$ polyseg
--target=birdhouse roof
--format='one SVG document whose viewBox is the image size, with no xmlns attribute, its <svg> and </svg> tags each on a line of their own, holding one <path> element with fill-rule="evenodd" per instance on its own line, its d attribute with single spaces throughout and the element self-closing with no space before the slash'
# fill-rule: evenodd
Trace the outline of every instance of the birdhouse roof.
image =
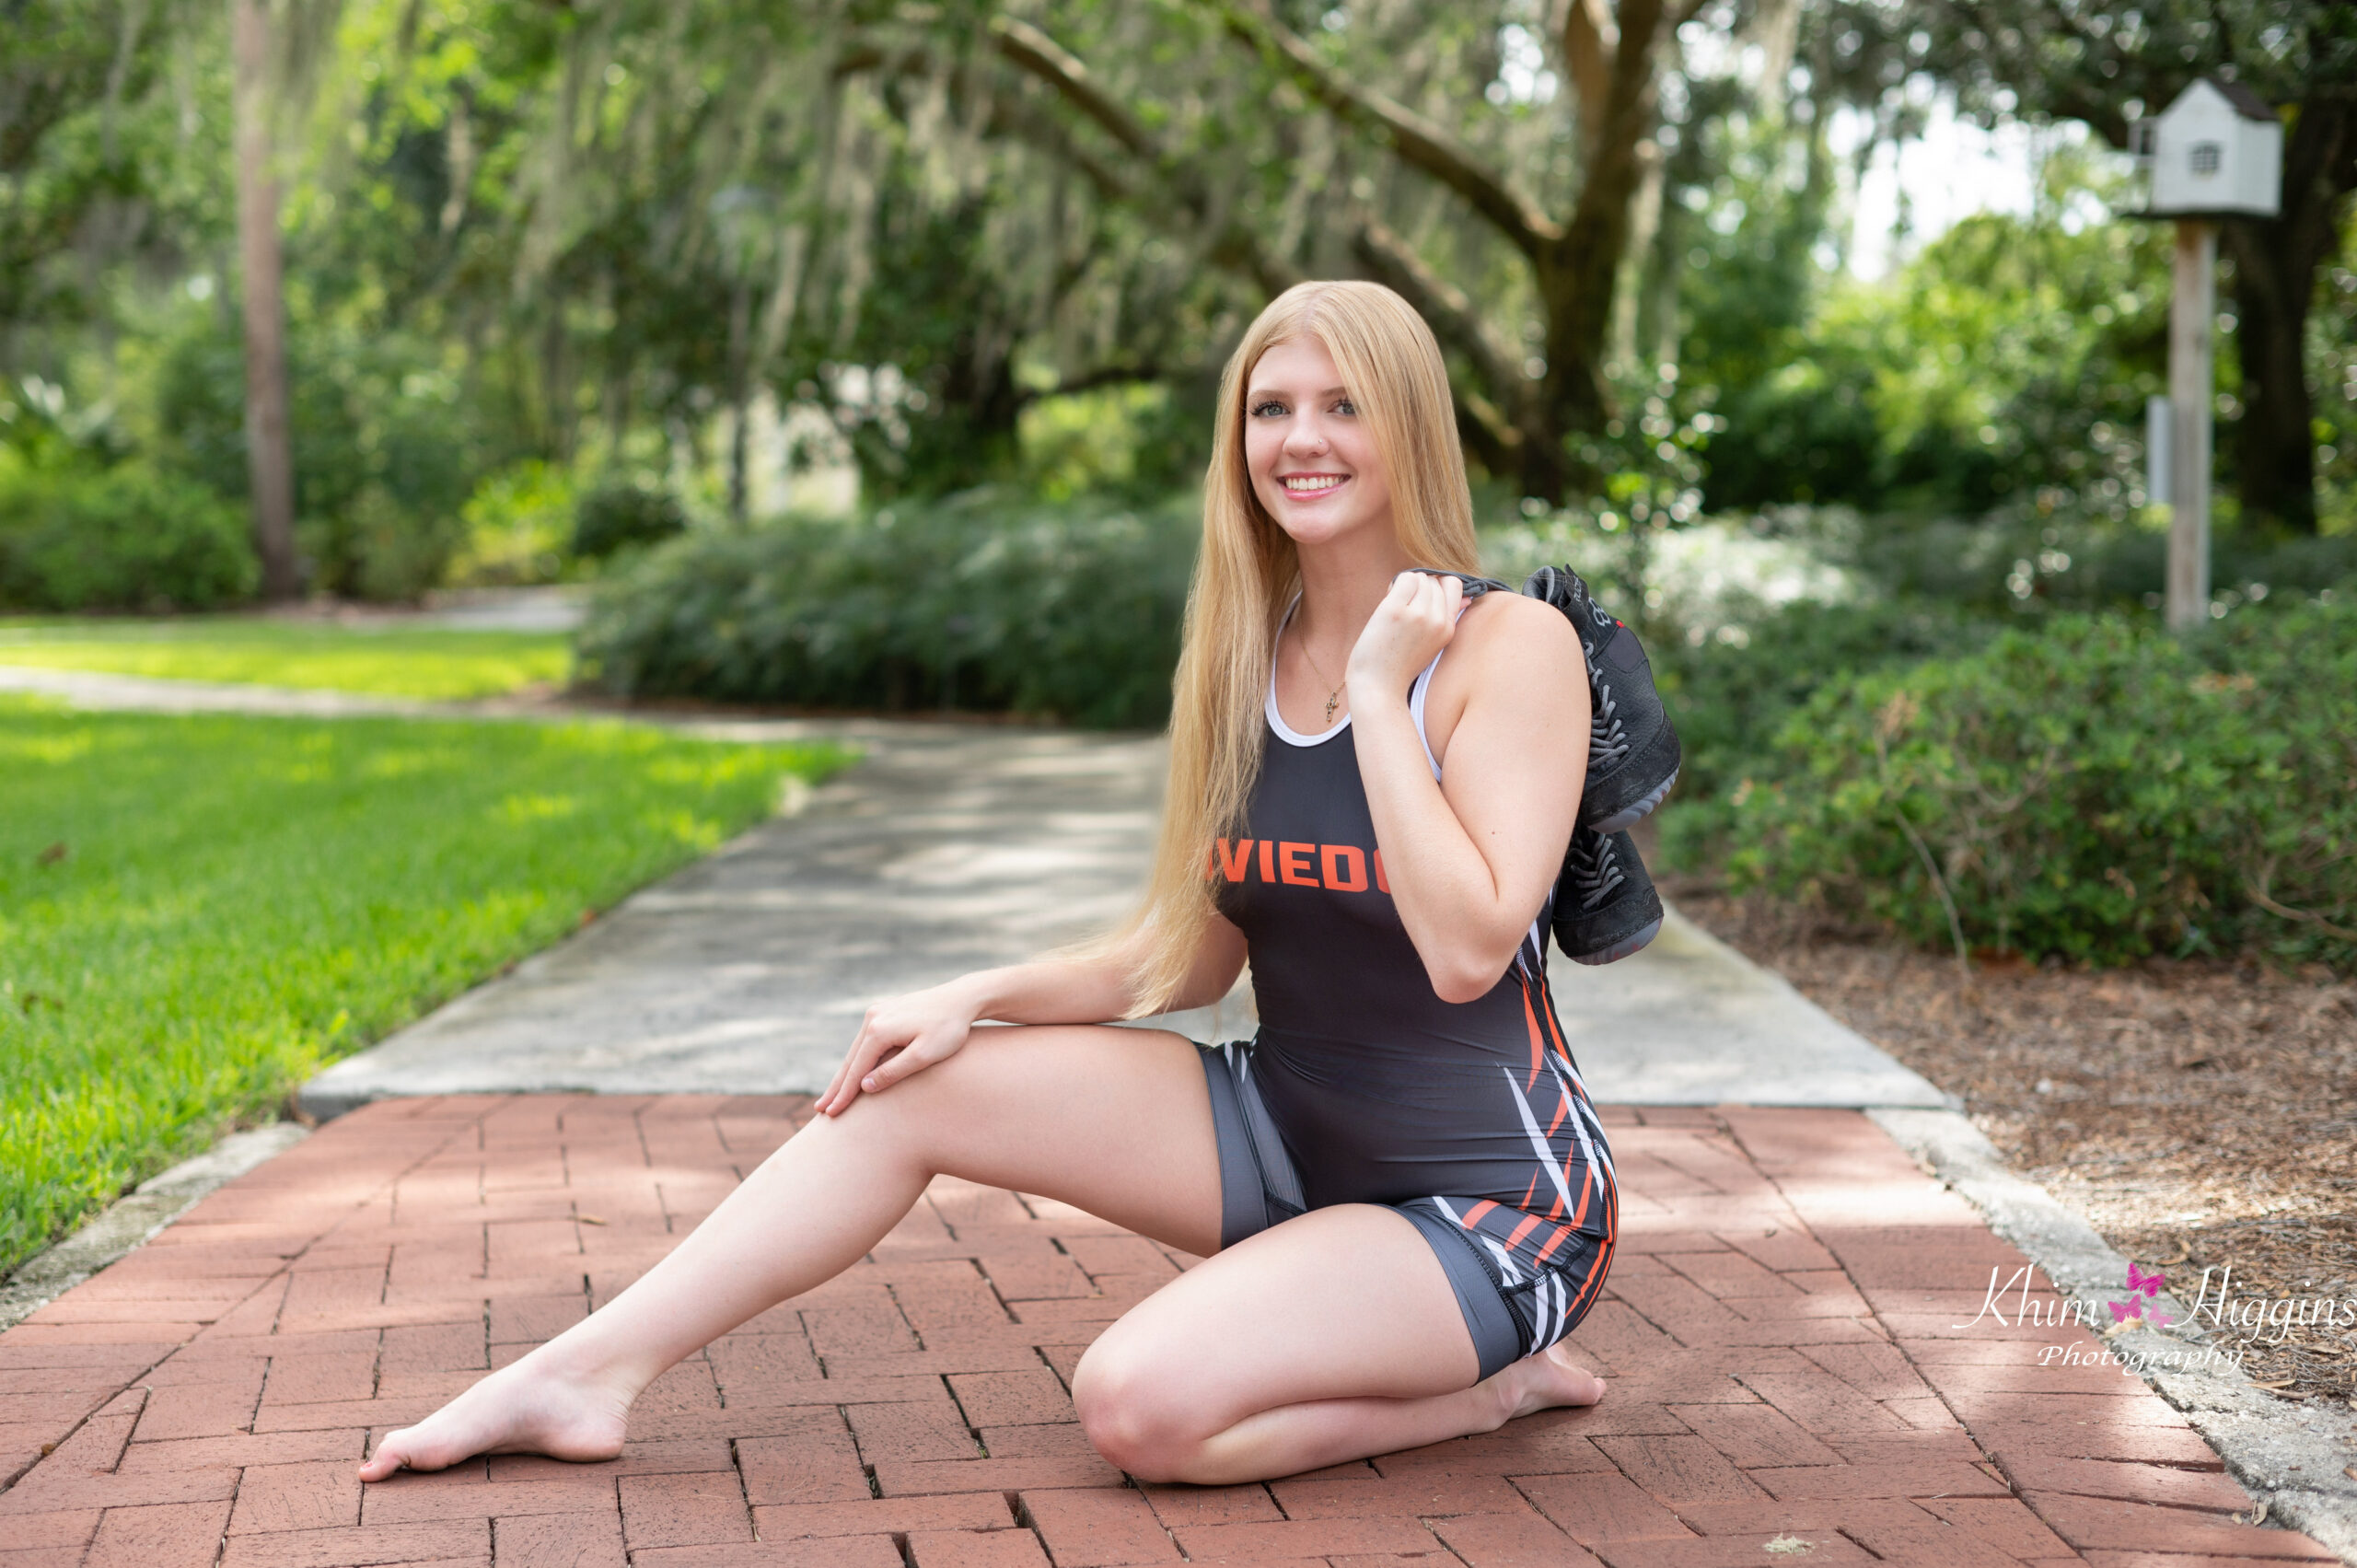
<svg viewBox="0 0 2357 1568">
<path fill-rule="evenodd" d="M 2278 117 L 2273 108 L 2246 85 L 2238 81 L 2225 80 L 2213 76 L 2206 76 L 2200 79 L 2220 93 L 2242 118 L 2272 123 L 2277 122 Z"/>
</svg>

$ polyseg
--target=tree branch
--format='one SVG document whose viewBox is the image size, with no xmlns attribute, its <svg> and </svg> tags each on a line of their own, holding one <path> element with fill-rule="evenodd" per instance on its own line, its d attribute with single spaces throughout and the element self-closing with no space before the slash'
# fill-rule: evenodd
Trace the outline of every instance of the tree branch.
<svg viewBox="0 0 2357 1568">
<path fill-rule="evenodd" d="M 1363 87 L 1321 63 L 1308 44 L 1274 19 L 1262 0 L 1215 0 L 1231 32 L 1293 75 L 1319 102 L 1339 118 L 1386 137 L 1401 160 L 1422 170 L 1458 193 L 1533 260 L 1562 235 L 1562 226 L 1481 162 L 1478 156 L 1445 128 L 1380 93 Z"/>
<path fill-rule="evenodd" d="M 1216 264 L 1247 273 L 1272 297 L 1301 280 L 1297 268 L 1268 251 L 1249 227 L 1219 211 L 1200 171 L 1170 153 L 1130 110 L 1097 84 L 1083 63 L 1039 29 L 1016 18 L 999 15 L 989 26 L 1000 54 L 1047 86 L 1136 157 L 1148 164 L 1202 228 L 1211 230 L 1204 255 Z"/>
<path fill-rule="evenodd" d="M 1561 45 L 1575 96 L 1581 136 L 1580 153 L 1588 157 L 1602 136 L 1617 33 L 1605 11 L 1603 0 L 1568 0 Z"/>
<path fill-rule="evenodd" d="M 1431 270 L 1405 241 L 1380 220 L 1370 219 L 1352 237 L 1353 250 L 1374 276 L 1406 298 L 1443 339 L 1462 353 L 1496 399 L 1517 412 L 1527 401 L 1527 378 L 1522 376 L 1512 349 L 1486 328 L 1469 297 Z M 1509 421 L 1508 428 L 1522 423 L 1518 418 Z"/>
<path fill-rule="evenodd" d="M 1073 395 L 1109 386 L 1161 381 L 1168 377 L 1167 368 L 1155 363 L 1136 366 L 1102 366 L 1044 389 L 1024 389 L 1018 393 L 1018 401 L 1025 405 L 1042 400 Z"/>
<path fill-rule="evenodd" d="M 1036 27 L 1013 17 L 1000 16 L 993 17 L 989 28 L 999 52 L 1018 66 L 1047 84 L 1132 154 L 1159 165 L 1165 161 L 1165 153 L 1149 130 L 1121 104 L 1098 86 L 1084 64 Z"/>
</svg>

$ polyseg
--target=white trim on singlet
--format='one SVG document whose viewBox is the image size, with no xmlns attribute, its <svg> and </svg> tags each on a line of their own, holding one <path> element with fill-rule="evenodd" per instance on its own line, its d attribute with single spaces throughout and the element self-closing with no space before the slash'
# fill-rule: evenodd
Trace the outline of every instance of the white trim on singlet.
<svg viewBox="0 0 2357 1568">
<path fill-rule="evenodd" d="M 1277 703 L 1275 662 L 1273 657 L 1264 708 L 1266 719 L 1272 732 L 1283 741 L 1298 748 L 1313 747 L 1329 741 L 1351 726 L 1352 716 L 1348 714 L 1324 732 L 1310 736 L 1294 729 L 1282 716 Z M 1436 782 L 1442 775 L 1441 766 L 1432 752 L 1424 729 L 1424 694 L 1444 653 L 1445 647 L 1422 671 L 1411 691 L 1410 704 L 1414 728 Z M 1301 596 L 1297 591 L 1280 623 L 1277 635 L 1279 639 L 1297 609 Z M 1459 609 L 1460 619 L 1469 601 Z"/>
</svg>

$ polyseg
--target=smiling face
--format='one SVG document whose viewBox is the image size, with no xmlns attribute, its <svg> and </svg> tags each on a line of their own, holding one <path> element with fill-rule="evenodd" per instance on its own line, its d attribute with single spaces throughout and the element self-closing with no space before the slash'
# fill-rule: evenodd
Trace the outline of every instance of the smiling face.
<svg viewBox="0 0 2357 1568">
<path fill-rule="evenodd" d="M 1372 430 L 1342 386 L 1341 374 L 1324 345 L 1310 336 L 1281 341 L 1264 353 L 1248 376 L 1244 421 L 1245 456 L 1253 489 L 1263 508 L 1298 544 L 1317 544 L 1372 525 L 1390 530 L 1391 494 Z"/>
</svg>

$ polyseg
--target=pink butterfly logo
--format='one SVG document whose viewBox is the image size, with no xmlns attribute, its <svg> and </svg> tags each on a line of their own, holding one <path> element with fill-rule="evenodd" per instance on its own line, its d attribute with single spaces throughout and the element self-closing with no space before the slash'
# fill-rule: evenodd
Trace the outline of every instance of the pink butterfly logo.
<svg viewBox="0 0 2357 1568">
<path fill-rule="evenodd" d="M 2165 1274 L 2156 1272 L 2146 1273 L 2131 1261 L 2127 1284 L 2129 1300 L 2108 1303 L 2109 1309 L 2116 1322 L 2124 1323 L 2140 1318 L 2154 1329 L 2165 1327 L 2174 1320 L 2172 1316 L 2148 1306 L 2148 1302 L 2158 1295 L 2165 1283 Z"/>
</svg>

